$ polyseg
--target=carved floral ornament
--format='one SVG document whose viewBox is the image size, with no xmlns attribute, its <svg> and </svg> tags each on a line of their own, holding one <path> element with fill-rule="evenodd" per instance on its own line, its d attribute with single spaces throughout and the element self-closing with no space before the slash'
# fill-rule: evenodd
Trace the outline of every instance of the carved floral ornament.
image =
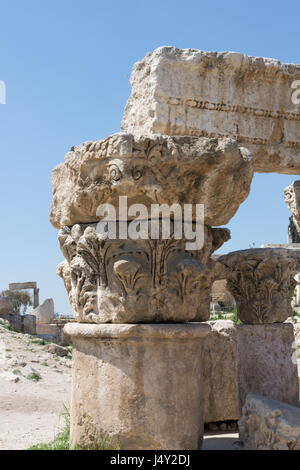
<svg viewBox="0 0 300 470">
<path fill-rule="evenodd" d="M 100 204 L 110 203 L 117 206 L 119 196 L 127 196 L 129 205 L 136 203 L 144 204 L 149 208 L 151 204 L 205 204 L 205 224 L 211 226 L 219 226 L 227 223 L 248 195 L 253 175 L 253 163 L 251 154 L 245 149 L 239 148 L 236 142 L 230 138 L 217 139 L 157 136 L 136 138 L 129 134 L 116 134 L 101 141 L 86 143 L 81 146 L 72 148 L 65 158 L 65 162 L 54 169 L 52 177 L 53 189 L 53 199 L 50 217 L 52 224 L 59 229 L 66 225 L 71 227 L 77 223 L 90 223 L 98 221 L 96 213 Z"/>
<path fill-rule="evenodd" d="M 213 262 L 210 258 L 211 253 L 229 238 L 229 231 L 225 229 L 212 229 L 205 226 L 205 246 L 201 251 L 185 251 L 185 240 L 176 240 L 172 237 L 166 240 L 115 240 L 101 239 L 96 230 L 96 223 L 87 225 L 76 225 L 72 228 L 64 227 L 59 233 L 60 245 L 66 260 L 59 268 L 59 273 L 64 279 L 77 321 L 101 323 L 110 322 L 116 323 L 206 321 L 209 317 L 209 307 L 211 287 L 213 280 Z"/>
</svg>

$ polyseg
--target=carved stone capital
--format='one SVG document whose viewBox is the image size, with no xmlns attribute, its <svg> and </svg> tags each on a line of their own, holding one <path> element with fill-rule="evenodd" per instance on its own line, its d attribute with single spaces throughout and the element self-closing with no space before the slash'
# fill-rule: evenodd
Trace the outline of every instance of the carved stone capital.
<svg viewBox="0 0 300 470">
<path fill-rule="evenodd" d="M 239 148 L 235 140 L 227 138 L 213 139 L 192 137 L 144 136 L 136 138 L 130 134 L 115 134 L 101 141 L 91 142 L 72 148 L 65 158 L 65 162 L 54 169 L 52 177 L 53 197 L 50 219 L 55 228 L 61 228 L 66 225 L 72 226 L 78 223 L 96 223 L 99 219 L 96 213 L 100 204 L 108 203 L 118 208 L 120 196 L 127 196 L 129 206 L 135 203 L 144 204 L 149 211 L 151 204 L 166 204 L 170 206 L 174 204 L 204 204 L 205 225 L 216 226 L 225 225 L 233 217 L 240 205 L 248 196 L 253 175 L 253 163 L 251 154 L 245 148 Z"/>
<path fill-rule="evenodd" d="M 227 287 L 236 300 L 239 319 L 244 323 L 255 324 L 263 324 L 280 322 L 284 322 L 291 314 L 291 296 L 296 284 L 294 277 L 300 270 L 300 250 L 264 248 L 260 249 L 251 249 L 233 252 L 218 258 L 218 262 L 224 266 L 226 273 L 222 272 L 227 279 Z"/>
<path fill-rule="evenodd" d="M 96 224 L 78 224 L 71 228 L 65 227 L 59 232 L 60 245 L 66 261 L 59 266 L 58 272 L 65 282 L 76 320 L 80 322 L 105 323 L 173 322 L 204 321 L 209 320 L 209 308 L 211 287 L 213 280 L 213 262 L 209 256 L 230 237 L 227 229 L 205 227 L 205 242 L 202 250 L 186 251 L 185 246 L 186 240 L 165 239 L 153 240 L 118 240 L 102 239 L 96 229 Z"/>
</svg>

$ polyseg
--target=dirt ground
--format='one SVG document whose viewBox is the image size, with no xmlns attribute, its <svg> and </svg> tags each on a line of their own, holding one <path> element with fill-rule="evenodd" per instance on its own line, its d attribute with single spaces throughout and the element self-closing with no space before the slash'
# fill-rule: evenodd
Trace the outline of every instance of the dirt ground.
<svg viewBox="0 0 300 470">
<path fill-rule="evenodd" d="M 70 402 L 71 382 L 71 359 L 59 357 L 45 351 L 43 345 L 34 344 L 31 336 L 9 331 L 0 325 L 0 450 L 9 450 L 26 449 L 34 444 L 51 441 L 60 422 L 64 424 L 59 415 L 64 411 L 64 405 L 68 407 Z"/>
</svg>

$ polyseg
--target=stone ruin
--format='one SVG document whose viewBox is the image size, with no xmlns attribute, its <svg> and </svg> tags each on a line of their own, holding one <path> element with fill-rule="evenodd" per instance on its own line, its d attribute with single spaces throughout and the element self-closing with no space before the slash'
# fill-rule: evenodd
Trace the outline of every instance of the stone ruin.
<svg viewBox="0 0 300 470">
<path fill-rule="evenodd" d="M 7 321 L 12 330 L 21 333 L 39 337 L 39 338 L 58 343 L 62 345 L 68 345 L 70 342 L 70 338 L 64 333 L 63 329 L 66 322 L 72 320 L 58 319 L 55 318 L 54 307 L 54 302 L 52 298 L 47 298 L 40 306 L 39 301 L 39 289 L 36 282 L 27 282 L 23 283 L 10 283 L 8 288 L 10 291 L 33 290 L 33 303 L 34 309 L 24 315 L 15 312 L 15 305 L 14 300 L 10 297 L 0 297 L 0 318 Z"/>
<path fill-rule="evenodd" d="M 300 111 L 291 101 L 291 83 L 300 78 L 300 66 L 234 53 L 210 53 L 194 50 L 163 47 L 149 54 L 134 67 L 131 79 L 132 94 L 127 103 L 121 132 L 105 139 L 73 147 L 53 173 L 53 199 L 50 218 L 53 226 L 59 230 L 59 244 L 65 259 L 58 267 L 58 274 L 63 278 L 74 313 L 75 322 L 64 326 L 73 343 L 73 380 L 71 418 L 71 446 L 81 445 L 100 436 L 109 435 L 121 449 L 201 449 L 204 423 L 240 418 L 247 394 L 254 393 L 299 406 L 297 367 L 292 360 L 294 335 L 292 325 L 284 323 L 290 313 L 290 297 L 295 285 L 294 277 L 300 270 L 300 253 L 294 249 L 272 248 L 239 251 L 214 259 L 213 253 L 231 237 L 226 225 L 249 194 L 253 171 L 297 174 L 300 170 Z M 149 209 L 152 204 L 205 204 L 204 244 L 201 250 L 187 251 L 184 239 L 176 239 L 173 222 L 169 238 L 115 239 L 101 236 L 97 230 L 98 205 L 105 204 L 117 205 L 121 196 L 128 196 L 128 204 L 143 204 Z M 224 280 L 236 302 L 241 325 L 225 322 L 208 323 L 210 297 L 213 281 Z"/>
<path fill-rule="evenodd" d="M 10 297 L 0 297 L 0 318 L 7 321 L 12 329 L 17 332 L 21 333 L 32 334 L 32 335 L 36 334 L 36 319 L 34 315 L 27 314 L 23 315 L 15 312 L 15 305 L 14 300 Z M 25 282 L 23 283 L 9 283 L 8 290 L 12 291 L 33 290 L 33 303 L 36 308 L 39 304 L 39 290 L 36 282 Z"/>
<path fill-rule="evenodd" d="M 32 290 L 33 292 L 33 307 L 36 308 L 39 306 L 39 288 L 37 288 L 37 283 L 35 282 L 26 282 L 24 283 L 10 283 L 9 286 L 9 290 L 15 291 L 24 290 Z"/>
</svg>

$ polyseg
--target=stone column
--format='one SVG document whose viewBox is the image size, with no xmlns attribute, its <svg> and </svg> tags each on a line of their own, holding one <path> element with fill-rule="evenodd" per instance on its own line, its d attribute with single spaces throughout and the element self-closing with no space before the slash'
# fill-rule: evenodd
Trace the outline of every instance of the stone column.
<svg viewBox="0 0 300 470">
<path fill-rule="evenodd" d="M 65 326 L 66 333 L 73 338 L 73 382 L 71 420 L 72 446 L 83 446 L 108 435 L 121 449 L 200 449 L 203 432 L 202 363 L 202 343 L 210 328 L 200 323 L 208 320 L 211 288 L 214 279 L 212 253 L 231 237 L 228 229 L 213 227 L 226 224 L 248 194 L 253 173 L 252 156 L 230 139 L 213 139 L 186 137 L 135 137 L 131 135 L 118 134 L 98 142 L 90 142 L 74 148 L 66 155 L 65 163 L 54 170 L 53 177 L 54 195 L 50 219 L 59 232 L 59 242 L 65 260 L 57 269 L 64 281 L 77 323 Z M 170 223 L 168 236 L 163 236 L 160 229 L 155 237 L 148 224 L 153 204 L 176 205 L 180 212 L 185 209 L 184 204 L 204 203 L 203 244 L 196 249 L 188 249 L 186 233 L 175 236 L 175 215 Z M 119 221 L 120 197 L 127 196 L 128 207 L 138 203 L 144 212 L 138 222 L 143 228 L 143 236 L 131 237 L 132 219 L 121 226 L 129 235 L 119 237 L 119 224 L 116 237 L 99 232 L 97 210 L 100 204 L 108 203 L 116 208 L 116 216 Z M 189 228 L 195 228 L 195 215 L 189 218 Z M 163 217 L 161 209 L 157 219 L 160 225 Z"/>
<path fill-rule="evenodd" d="M 223 274 L 227 279 L 227 287 L 237 302 L 238 318 L 244 323 L 237 326 L 237 348 L 239 399 L 240 411 L 244 403 L 247 393 L 253 393 L 265 396 L 299 406 L 299 390 L 297 368 L 297 362 L 295 358 L 295 338 L 292 324 L 283 323 L 291 314 L 291 296 L 296 284 L 294 278 L 300 267 L 300 255 L 299 250 L 276 248 L 264 248 L 238 251 L 219 257 L 218 261 L 224 269 Z"/>
<path fill-rule="evenodd" d="M 171 450 L 200 449 L 202 444 L 203 424 L 202 344 L 204 337 L 209 333 L 210 327 L 206 324 L 188 324 L 108 324 L 104 325 L 68 324 L 65 328 L 66 333 L 71 336 L 74 350 L 73 363 L 72 422 L 71 441 L 73 449 L 77 443 L 82 447 L 109 435 L 112 445 L 124 449 L 167 449 Z"/>
<path fill-rule="evenodd" d="M 34 308 L 37 308 L 39 305 L 39 288 L 34 288 Z"/>
</svg>

